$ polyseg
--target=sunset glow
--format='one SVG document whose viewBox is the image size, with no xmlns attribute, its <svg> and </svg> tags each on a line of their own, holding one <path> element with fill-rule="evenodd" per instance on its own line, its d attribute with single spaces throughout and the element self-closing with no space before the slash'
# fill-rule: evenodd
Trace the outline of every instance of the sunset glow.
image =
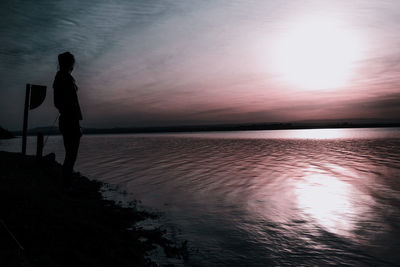
<svg viewBox="0 0 400 267">
<path fill-rule="evenodd" d="M 273 64 L 278 74 L 282 76 L 283 80 L 294 86 L 304 89 L 325 89 L 342 87 L 347 85 L 353 73 L 354 63 L 360 59 L 361 44 L 356 33 L 351 31 L 342 24 L 334 20 L 323 18 L 315 18 L 311 19 L 305 19 L 292 26 L 287 32 L 283 33 L 283 37 L 278 41 L 274 51 Z"/>
<path fill-rule="evenodd" d="M 2 5 L 4 25 L 8 25 L 2 34 L 4 48 L 0 56 L 0 70 L 2 77 L 0 95 L 0 125 L 11 130 L 20 129 L 23 115 L 24 83 L 46 85 L 49 90 L 43 105 L 30 116 L 30 127 L 51 126 L 57 113 L 52 101 L 53 97 L 51 87 L 57 67 L 57 54 L 68 50 L 77 57 L 73 75 L 79 86 L 79 100 L 83 107 L 83 127 L 96 128 L 265 123 L 277 122 L 286 123 L 325 121 L 356 123 L 361 122 L 398 122 L 400 111 L 398 85 L 400 81 L 397 64 L 400 44 L 399 29 L 400 1 L 356 1 L 233 1 L 162 1 L 154 0 L 141 4 L 127 0 L 88 2 L 66 4 L 56 3 L 49 8 L 45 0 Z"/>
</svg>

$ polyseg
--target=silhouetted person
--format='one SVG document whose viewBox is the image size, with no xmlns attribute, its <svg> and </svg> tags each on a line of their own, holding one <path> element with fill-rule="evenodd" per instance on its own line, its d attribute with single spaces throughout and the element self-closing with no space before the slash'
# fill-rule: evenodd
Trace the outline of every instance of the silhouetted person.
<svg viewBox="0 0 400 267">
<path fill-rule="evenodd" d="M 54 106 L 58 109 L 60 114 L 59 121 L 59 129 L 63 136 L 63 140 L 65 149 L 65 159 L 63 165 L 62 172 L 63 182 L 66 187 L 70 186 L 72 177 L 73 169 L 76 160 L 81 137 L 82 135 L 79 121 L 82 120 L 82 115 L 77 95 L 77 87 L 74 79 L 71 74 L 74 67 L 75 60 L 73 54 L 66 52 L 58 55 L 59 69 L 55 77 L 53 85 L 54 93 Z"/>
</svg>

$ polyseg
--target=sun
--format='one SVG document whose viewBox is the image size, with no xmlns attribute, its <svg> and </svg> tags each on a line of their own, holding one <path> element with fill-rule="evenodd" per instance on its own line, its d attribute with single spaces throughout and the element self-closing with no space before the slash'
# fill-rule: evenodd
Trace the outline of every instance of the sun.
<svg viewBox="0 0 400 267">
<path fill-rule="evenodd" d="M 347 85 L 353 73 L 354 66 L 356 62 L 360 57 L 361 46 L 356 34 L 340 22 L 323 18 L 304 19 L 294 25 L 279 39 L 272 51 L 272 60 L 273 68 L 284 81 L 297 88 L 314 90 L 321 89 L 339 88 Z"/>
</svg>

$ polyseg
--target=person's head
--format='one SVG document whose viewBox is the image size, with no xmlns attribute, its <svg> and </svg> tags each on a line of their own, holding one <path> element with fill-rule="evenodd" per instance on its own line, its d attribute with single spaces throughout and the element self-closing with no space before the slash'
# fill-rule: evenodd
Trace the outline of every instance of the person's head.
<svg viewBox="0 0 400 267">
<path fill-rule="evenodd" d="M 62 71 L 72 72 L 74 66 L 75 60 L 74 56 L 69 52 L 65 52 L 63 53 L 58 55 L 59 69 Z"/>
</svg>

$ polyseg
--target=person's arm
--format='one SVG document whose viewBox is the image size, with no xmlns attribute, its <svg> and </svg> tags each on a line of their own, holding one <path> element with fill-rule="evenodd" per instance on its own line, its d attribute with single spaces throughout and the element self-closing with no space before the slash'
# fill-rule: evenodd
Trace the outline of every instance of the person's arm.
<svg viewBox="0 0 400 267">
<path fill-rule="evenodd" d="M 71 114 L 72 108 L 72 100 L 71 93 L 72 81 L 69 80 L 67 76 L 59 74 L 57 74 L 53 84 L 54 92 L 54 103 L 55 107 L 59 110 L 60 114 L 66 115 Z"/>
</svg>

